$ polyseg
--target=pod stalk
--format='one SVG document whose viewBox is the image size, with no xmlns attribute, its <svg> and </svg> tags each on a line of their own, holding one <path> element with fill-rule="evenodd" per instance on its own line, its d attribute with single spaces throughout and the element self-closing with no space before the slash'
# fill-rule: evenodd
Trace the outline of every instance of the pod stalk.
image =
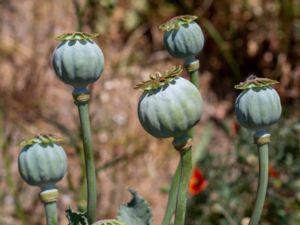
<svg viewBox="0 0 300 225">
<path fill-rule="evenodd" d="M 47 190 L 43 190 L 40 194 L 40 199 L 44 204 L 45 211 L 46 215 L 47 225 L 58 225 L 57 206 L 56 201 L 57 203 L 58 194 L 58 190 L 56 189 L 49 189 Z"/>
<path fill-rule="evenodd" d="M 268 147 L 270 140 L 271 135 L 265 130 L 260 130 L 255 133 L 254 137 L 254 141 L 257 146 L 259 159 L 259 181 L 257 190 L 255 203 L 254 208 L 254 209 L 251 216 L 249 225 L 258 225 L 262 212 L 266 195 L 268 184 Z"/>
<path fill-rule="evenodd" d="M 75 89 L 73 93 L 73 98 L 76 105 L 77 105 L 80 119 L 81 130 L 82 140 L 83 140 L 84 156 L 86 170 L 87 188 L 87 215 L 89 223 L 91 224 L 96 221 L 97 196 L 96 187 L 96 173 L 95 169 L 93 152 L 92 147 L 91 130 L 89 114 L 89 108 L 88 104 L 90 99 L 89 91 L 85 88 L 81 88 L 79 89 Z"/>
</svg>

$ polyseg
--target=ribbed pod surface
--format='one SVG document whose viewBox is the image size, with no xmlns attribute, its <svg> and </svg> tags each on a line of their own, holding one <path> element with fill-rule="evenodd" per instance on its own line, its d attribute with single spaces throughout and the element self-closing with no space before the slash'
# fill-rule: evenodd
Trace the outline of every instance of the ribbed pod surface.
<svg viewBox="0 0 300 225">
<path fill-rule="evenodd" d="M 55 48 L 52 59 L 52 63 L 56 74 L 62 81 L 75 87 L 84 87 L 91 83 L 96 81 L 100 76 L 104 66 L 104 58 L 103 54 L 101 50 L 96 43 L 91 40 L 71 40 L 67 41 L 63 41 Z"/>
<path fill-rule="evenodd" d="M 279 96 L 276 91 L 276 90 L 271 87 L 265 87 L 261 88 L 250 88 L 245 90 L 240 94 L 236 100 L 235 105 L 235 110 L 238 122 L 240 123 L 240 125 L 246 128 L 255 130 L 265 128 L 277 122 L 280 118 L 282 110 Z"/>
<path fill-rule="evenodd" d="M 62 147 L 54 143 L 50 145 L 40 144 L 35 144 L 28 146 L 24 147 L 21 151 L 19 155 L 18 162 L 19 171 L 22 177 L 28 184 L 36 186 L 42 186 L 53 185 L 61 179 L 62 179 L 66 172 L 67 168 L 67 157 Z"/>
<path fill-rule="evenodd" d="M 200 27 L 197 23 L 193 22 L 192 23 L 185 25 L 180 26 L 179 29 L 175 29 L 168 31 L 165 32 L 164 37 L 164 44 L 168 51 L 173 57 L 185 59 L 188 58 L 193 58 L 199 54 L 202 49 L 204 45 L 204 38 L 203 33 Z"/>
<path fill-rule="evenodd" d="M 155 137 L 161 138 L 174 137 L 182 135 L 195 125 L 200 119 L 203 109 L 202 97 L 196 87 L 190 82 L 184 78 L 178 77 L 168 84 L 156 89 L 144 92 L 140 98 L 138 106 L 138 116 L 142 126 L 148 132 Z"/>
</svg>

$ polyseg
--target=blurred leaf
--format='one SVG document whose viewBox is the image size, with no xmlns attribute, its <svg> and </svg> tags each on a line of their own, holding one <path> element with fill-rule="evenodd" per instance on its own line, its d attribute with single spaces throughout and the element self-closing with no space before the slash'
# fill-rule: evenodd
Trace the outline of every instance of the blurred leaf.
<svg viewBox="0 0 300 225">
<path fill-rule="evenodd" d="M 213 125 L 212 123 L 208 123 L 204 128 L 203 130 L 203 134 L 201 136 L 199 140 L 193 147 L 193 156 L 192 161 L 193 159 L 193 165 L 194 165 L 205 156 L 205 154 L 212 138 Z"/>
<path fill-rule="evenodd" d="M 204 19 L 203 21 L 203 25 L 206 30 L 207 30 L 209 34 L 215 42 L 220 51 L 227 62 L 233 73 L 234 79 L 236 82 L 240 80 L 241 79 L 241 75 L 238 63 L 237 62 L 232 55 L 231 51 L 230 50 L 226 48 L 226 46 L 225 42 L 220 34 L 213 24 L 208 20 Z"/>
<path fill-rule="evenodd" d="M 127 225 L 151 225 L 152 223 L 152 215 L 151 210 L 148 203 L 134 190 L 133 189 L 129 189 L 130 194 L 131 193 L 132 197 L 131 201 L 125 205 L 121 205 L 119 209 L 118 218 L 117 216 L 118 220 L 119 220 L 123 222 Z"/>
</svg>

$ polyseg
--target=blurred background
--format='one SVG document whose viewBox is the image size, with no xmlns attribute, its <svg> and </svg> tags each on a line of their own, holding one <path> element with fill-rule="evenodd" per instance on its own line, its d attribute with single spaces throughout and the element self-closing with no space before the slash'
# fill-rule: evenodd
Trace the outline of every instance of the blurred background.
<svg viewBox="0 0 300 225">
<path fill-rule="evenodd" d="M 68 174 L 59 185 L 61 192 L 59 202 L 60 224 L 67 224 L 64 210 L 70 205 L 75 209 L 84 207 L 85 181 L 81 170 L 83 166 L 78 114 L 71 95 L 72 89 L 57 79 L 51 67 L 51 54 L 57 44 L 55 37 L 63 33 L 75 31 L 92 31 L 100 34 L 96 41 L 101 47 L 105 56 L 105 69 L 101 78 L 92 87 L 91 115 L 99 194 L 98 218 L 114 218 L 119 204 L 127 202 L 130 198 L 127 188 L 134 187 L 152 206 L 154 217 L 153 225 L 160 224 L 165 210 L 169 185 L 178 162 L 178 154 L 172 149 L 171 140 L 157 140 L 146 133 L 140 126 L 136 113 L 137 102 L 141 92 L 132 88 L 154 71 L 167 69 L 174 64 L 179 65 L 182 61 L 171 58 L 163 47 L 162 33 L 157 27 L 176 15 L 189 14 L 196 15 L 206 37 L 205 47 L 200 55 L 200 90 L 205 101 L 204 115 L 197 127 L 194 145 L 194 168 L 193 178 L 199 181 L 197 187 L 190 187 L 190 199 L 188 209 L 188 225 L 248 225 L 247 218 L 251 213 L 257 183 L 258 161 L 251 133 L 240 128 L 234 118 L 233 105 L 238 92 L 232 87 L 252 74 L 278 80 L 280 84 L 275 87 L 281 96 L 283 107 L 282 120 L 272 128 L 272 141 L 270 153 L 270 182 L 261 225 L 300 225 L 300 28 L 300 1 L 296 0 L 140 0 L 51 0 L 9 0 L 0 0 L 0 201 L 0 225 L 45 225 L 43 208 L 38 197 L 39 189 L 29 186 L 22 181 L 18 173 L 17 158 L 20 148 L 16 146 L 23 139 L 41 133 L 50 133 L 66 138 L 65 148 L 69 158 Z"/>
</svg>

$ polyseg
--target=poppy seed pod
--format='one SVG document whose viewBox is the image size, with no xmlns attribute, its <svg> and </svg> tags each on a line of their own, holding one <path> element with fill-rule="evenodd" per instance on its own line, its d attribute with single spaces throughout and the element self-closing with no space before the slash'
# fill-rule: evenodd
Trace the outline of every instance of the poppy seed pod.
<svg viewBox="0 0 300 225">
<path fill-rule="evenodd" d="M 146 131 L 155 137 L 160 138 L 177 137 L 183 135 L 199 121 L 203 110 L 203 103 L 202 98 L 198 90 L 190 81 L 178 76 L 182 73 L 182 68 L 175 68 L 160 74 L 162 73 L 155 73 L 150 76 L 150 80 L 136 86 L 139 88 L 145 89 L 138 103 L 138 115 L 140 123 Z"/>
<path fill-rule="evenodd" d="M 160 25 L 160 29 L 164 31 L 164 44 L 169 53 L 174 57 L 184 59 L 188 61 L 189 59 L 193 59 L 200 53 L 203 48 L 205 42 L 204 37 L 202 30 L 198 24 L 194 20 L 198 17 L 194 16 L 186 15 L 184 16 L 180 16 L 173 18 L 164 24 Z"/>
<path fill-rule="evenodd" d="M 66 172 L 67 168 L 67 157 L 62 147 L 56 143 L 58 139 L 57 139 L 50 135 L 40 135 L 25 141 L 22 145 L 24 146 L 19 155 L 18 160 L 18 166 L 21 177 L 30 185 L 42 187 L 40 188 L 44 189 L 50 187 L 54 187 L 57 182 L 63 178 Z"/>
<path fill-rule="evenodd" d="M 52 62 L 53 67 L 56 74 L 60 80 L 67 84 L 71 85 L 76 88 L 86 87 L 87 85 L 92 83 L 96 81 L 100 76 L 103 70 L 104 64 L 104 57 L 102 51 L 96 43 L 92 40 L 96 35 L 85 33 L 76 32 L 78 33 L 73 33 L 61 35 L 57 39 L 61 41 L 55 49 L 53 53 Z"/>
<path fill-rule="evenodd" d="M 282 110 L 281 105 L 280 98 L 276 90 L 271 87 L 272 84 L 275 84 L 279 82 L 264 78 L 258 78 L 254 76 L 250 76 L 246 81 L 236 86 L 237 89 L 241 89 L 243 90 L 239 95 L 236 100 L 235 105 L 235 111 L 237 119 L 240 125 L 245 128 L 254 130 L 258 130 L 266 128 L 271 125 L 277 122 L 280 118 Z"/>
</svg>

